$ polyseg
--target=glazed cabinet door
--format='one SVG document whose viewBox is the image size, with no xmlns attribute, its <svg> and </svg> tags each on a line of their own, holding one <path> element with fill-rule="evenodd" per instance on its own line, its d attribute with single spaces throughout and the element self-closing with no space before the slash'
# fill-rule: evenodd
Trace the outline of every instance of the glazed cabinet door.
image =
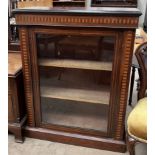
<svg viewBox="0 0 155 155">
<path fill-rule="evenodd" d="M 85 29 L 75 29 L 71 30 L 67 29 L 56 29 L 32 29 L 30 32 L 30 40 L 32 43 L 31 49 L 33 86 L 35 110 L 35 117 L 37 126 L 46 128 L 85 134 L 89 134 L 99 136 L 105 136 L 112 137 L 114 129 L 114 120 L 116 112 L 114 109 L 117 109 L 117 103 L 114 102 L 116 94 L 115 88 L 119 77 L 117 75 L 119 71 L 117 68 L 119 63 L 116 58 L 120 55 L 120 50 L 118 50 L 118 46 L 120 46 L 120 40 L 117 38 L 121 38 L 119 32 Z"/>
</svg>

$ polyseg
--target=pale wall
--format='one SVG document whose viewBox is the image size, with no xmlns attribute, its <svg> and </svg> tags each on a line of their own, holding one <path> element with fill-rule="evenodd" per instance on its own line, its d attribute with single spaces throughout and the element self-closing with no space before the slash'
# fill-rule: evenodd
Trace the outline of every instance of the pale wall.
<svg viewBox="0 0 155 155">
<path fill-rule="evenodd" d="M 144 18 L 145 18 L 146 6 L 147 0 L 138 0 L 138 8 L 141 10 L 142 14 L 139 20 L 139 26 L 143 26 Z"/>
</svg>

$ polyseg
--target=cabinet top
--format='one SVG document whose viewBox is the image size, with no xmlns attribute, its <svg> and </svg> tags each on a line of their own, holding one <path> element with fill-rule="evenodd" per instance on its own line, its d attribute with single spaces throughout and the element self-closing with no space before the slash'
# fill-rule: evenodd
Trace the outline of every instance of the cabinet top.
<svg viewBox="0 0 155 155">
<path fill-rule="evenodd" d="M 13 14 L 39 14 L 44 15 L 48 14 L 53 15 L 83 15 L 100 16 L 135 16 L 137 17 L 141 15 L 141 14 L 140 10 L 136 8 L 132 8 L 114 7 L 79 7 L 81 8 L 73 7 L 56 7 L 52 8 L 48 7 L 33 7 L 29 8 L 17 9 L 13 10 Z"/>
<path fill-rule="evenodd" d="M 15 14 L 16 22 L 17 25 L 25 26 L 29 25 L 40 26 L 61 26 L 82 27 L 86 27 L 117 28 L 137 28 L 139 19 L 140 14 L 142 13 L 136 8 L 124 8 L 104 7 L 96 7 L 74 8 L 62 8 L 58 7 L 60 8 L 34 8 L 17 9 L 12 12 Z"/>
<path fill-rule="evenodd" d="M 21 53 L 10 52 L 8 55 L 8 75 L 9 77 L 13 77 L 17 75 L 22 69 L 22 68 Z"/>
</svg>

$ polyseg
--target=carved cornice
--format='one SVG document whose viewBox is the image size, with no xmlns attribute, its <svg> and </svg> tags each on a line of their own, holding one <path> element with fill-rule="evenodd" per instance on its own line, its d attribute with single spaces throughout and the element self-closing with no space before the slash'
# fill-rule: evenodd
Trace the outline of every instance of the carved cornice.
<svg viewBox="0 0 155 155">
<path fill-rule="evenodd" d="M 55 26 L 81 26 L 88 27 L 86 26 L 103 27 L 114 27 L 118 28 L 121 27 L 127 28 L 126 27 L 132 28 L 136 28 L 138 25 L 138 17 L 129 17 L 109 16 L 71 16 L 67 15 L 63 16 L 59 15 L 37 15 L 21 14 L 17 14 L 16 17 L 16 21 L 17 25 L 36 25 Z"/>
</svg>

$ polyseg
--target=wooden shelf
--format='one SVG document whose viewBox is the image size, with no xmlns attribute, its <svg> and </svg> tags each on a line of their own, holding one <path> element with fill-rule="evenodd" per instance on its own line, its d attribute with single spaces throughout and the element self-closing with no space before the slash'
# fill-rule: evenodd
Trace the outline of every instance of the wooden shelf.
<svg viewBox="0 0 155 155">
<path fill-rule="evenodd" d="M 41 95 L 42 97 L 51 98 L 60 99 L 76 101 L 86 102 L 102 104 L 109 104 L 109 98 L 110 92 L 108 87 L 103 88 L 101 92 L 101 90 L 97 91 L 98 90 L 90 90 L 78 89 L 72 88 L 58 87 L 42 86 L 41 89 Z"/>
<path fill-rule="evenodd" d="M 98 104 L 86 104 L 82 102 L 78 102 L 78 104 L 72 101 L 61 100 L 53 99 L 52 100 L 48 98 L 42 98 L 41 102 L 42 106 L 42 121 L 49 124 L 49 123 L 52 124 L 65 126 L 79 128 L 86 129 L 90 130 L 89 129 L 97 130 L 102 132 L 106 132 L 107 131 L 108 117 L 108 109 L 109 111 L 108 105 Z"/>
<path fill-rule="evenodd" d="M 83 60 L 74 60 L 62 59 L 64 60 L 56 59 L 40 59 L 39 61 L 39 65 L 42 66 L 56 67 L 71 68 L 83 69 L 94 70 L 99 70 L 112 71 L 112 63 L 106 62 L 91 61 Z"/>
<path fill-rule="evenodd" d="M 65 88 L 51 87 L 47 87 L 47 86 L 45 87 L 41 87 L 41 95 L 42 97 L 51 98 L 60 99 L 76 101 L 87 102 L 101 104 L 109 104 L 109 90 L 108 92 L 107 87 L 105 90 L 101 91 L 84 90 L 80 89 L 82 90 L 77 89 Z"/>
</svg>

